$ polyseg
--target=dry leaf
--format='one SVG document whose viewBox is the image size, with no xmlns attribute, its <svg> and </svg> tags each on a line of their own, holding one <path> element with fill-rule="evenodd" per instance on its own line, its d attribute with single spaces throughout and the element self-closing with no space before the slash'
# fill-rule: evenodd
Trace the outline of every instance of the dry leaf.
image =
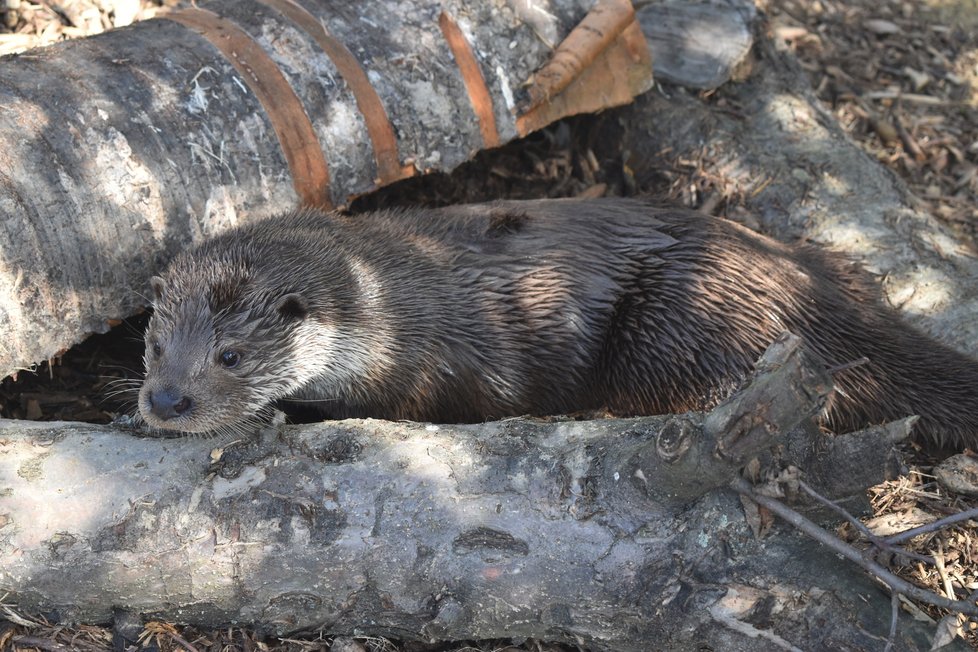
<svg viewBox="0 0 978 652">
<path fill-rule="evenodd" d="M 963 636 L 963 632 L 961 628 L 962 616 L 955 614 L 951 614 L 943 618 L 938 624 L 930 650 L 933 652 L 953 642 L 956 637 Z"/>
</svg>

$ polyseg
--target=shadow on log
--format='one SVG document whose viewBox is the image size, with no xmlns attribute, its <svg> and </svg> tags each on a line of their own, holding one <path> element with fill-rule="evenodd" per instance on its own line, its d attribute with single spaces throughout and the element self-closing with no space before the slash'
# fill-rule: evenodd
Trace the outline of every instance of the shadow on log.
<svg viewBox="0 0 978 652">
<path fill-rule="evenodd" d="M 699 644 L 727 650 L 754 650 L 759 641 L 786 649 L 872 648 L 886 631 L 889 603 L 862 575 L 788 530 L 760 544 L 751 534 L 734 493 L 719 490 L 739 476 L 739 469 L 820 408 L 832 386 L 825 374 L 808 366 L 796 338 L 786 335 L 769 349 L 748 386 L 711 413 L 618 420 L 541 422 L 518 419 L 467 426 L 441 426 L 368 420 L 266 429 L 259 441 L 230 449 L 209 469 L 207 440 L 136 438 L 116 427 L 2 422 L 0 474 L 0 587 L 20 610 L 53 612 L 63 621 L 106 622 L 117 605 L 165 619 L 208 627 L 247 622 L 276 635 L 316 629 L 329 634 L 366 634 L 433 641 L 528 636 L 613 650 L 686 649 Z M 838 438 L 859 442 L 864 486 L 880 480 L 892 438 L 862 434 Z M 907 624 L 903 650 L 924 640 Z M 846 619 L 826 627 L 825 617 Z"/>
</svg>

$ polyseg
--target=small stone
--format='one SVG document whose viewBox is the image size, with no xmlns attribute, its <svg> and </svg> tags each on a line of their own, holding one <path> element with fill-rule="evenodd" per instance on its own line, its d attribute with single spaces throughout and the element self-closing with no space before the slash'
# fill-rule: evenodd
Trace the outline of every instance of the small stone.
<svg viewBox="0 0 978 652">
<path fill-rule="evenodd" d="M 966 454 L 958 454 L 947 459 L 937 466 L 934 471 L 939 483 L 949 491 L 958 494 L 970 496 L 978 496 L 978 459 Z"/>
<path fill-rule="evenodd" d="M 901 31 L 900 27 L 894 23 L 890 21 L 882 19 L 870 19 L 864 22 L 864 27 L 870 31 L 877 35 L 888 35 L 898 33 Z"/>
</svg>

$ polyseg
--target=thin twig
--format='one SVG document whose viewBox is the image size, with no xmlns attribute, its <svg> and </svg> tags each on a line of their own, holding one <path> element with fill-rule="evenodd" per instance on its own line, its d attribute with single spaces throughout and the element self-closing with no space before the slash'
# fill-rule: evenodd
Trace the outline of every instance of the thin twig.
<svg viewBox="0 0 978 652">
<path fill-rule="evenodd" d="M 890 630 L 886 645 L 884 648 L 884 652 L 890 652 L 893 648 L 894 643 L 896 639 L 897 627 L 899 612 L 899 594 L 896 592 L 891 592 L 891 619 Z"/>
<path fill-rule="evenodd" d="M 877 562 L 853 547 L 842 541 L 802 515 L 775 499 L 757 494 L 746 480 L 738 477 L 730 483 L 731 488 L 770 510 L 797 529 L 873 574 L 893 590 L 919 601 L 942 608 L 952 610 L 972 616 L 978 616 L 978 606 L 964 601 L 951 600 L 920 588 L 898 577 Z"/>
<path fill-rule="evenodd" d="M 876 535 L 865 525 L 847 511 L 819 493 L 804 481 L 799 481 L 800 488 L 818 503 L 830 509 L 841 516 L 862 534 L 865 538 L 882 551 L 902 556 L 933 565 L 935 562 L 933 557 L 910 551 L 892 544 L 885 539 Z"/>
<path fill-rule="evenodd" d="M 71 652 L 70 647 L 53 640 L 37 636 L 14 636 L 12 642 L 19 646 L 28 647 L 32 647 L 40 649 L 46 652 Z"/>
<path fill-rule="evenodd" d="M 951 580 L 947 572 L 942 541 L 938 540 L 937 543 L 938 549 L 938 553 L 935 557 L 935 565 L 944 586 L 945 595 L 951 599 L 955 599 L 955 595 Z"/>
<path fill-rule="evenodd" d="M 865 93 L 861 96 L 869 100 L 876 100 L 899 99 L 906 102 L 935 106 L 947 106 L 949 107 L 960 106 L 964 103 L 958 101 L 946 100 L 937 97 L 913 93 L 905 93 L 898 91 L 884 90 L 886 91 L 876 91 Z"/>
<path fill-rule="evenodd" d="M 974 518 L 978 518 L 978 508 L 974 508 L 969 510 L 945 517 L 927 524 L 901 532 L 886 538 L 886 541 L 891 544 L 901 543 L 915 536 L 932 532 L 943 528 L 954 523 Z"/>
<path fill-rule="evenodd" d="M 192 644 L 174 632 L 167 632 L 166 634 L 176 643 L 180 645 L 185 648 L 189 652 L 198 652 L 197 648 Z"/>
</svg>

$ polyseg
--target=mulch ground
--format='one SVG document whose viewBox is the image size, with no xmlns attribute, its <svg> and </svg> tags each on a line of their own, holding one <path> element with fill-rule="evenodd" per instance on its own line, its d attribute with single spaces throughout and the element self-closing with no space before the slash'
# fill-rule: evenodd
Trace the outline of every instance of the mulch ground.
<svg viewBox="0 0 978 652">
<path fill-rule="evenodd" d="M 772 37 L 788 43 L 809 75 L 816 95 L 856 142 L 904 181 L 927 210 L 951 226 L 961 239 L 978 251 L 978 0 L 933 6 L 907 0 L 759 0 Z M 405 201 L 441 204 L 495 197 L 527 197 L 631 194 L 639 190 L 701 208 L 702 196 L 710 196 L 711 205 L 735 206 L 740 198 L 724 193 L 722 184 L 714 184 L 712 195 L 690 196 L 683 190 L 700 183 L 705 165 L 683 160 L 666 164 L 674 173 L 658 187 L 636 187 L 618 159 L 598 161 L 590 144 L 595 135 L 588 117 L 568 120 L 526 140 L 477 157 L 451 175 L 416 180 L 359 201 L 355 208 L 363 209 Z M 0 417 L 105 422 L 134 408 L 132 392 L 114 391 L 140 375 L 144 316 L 136 316 L 109 333 L 91 338 L 53 362 L 0 382 Z M 67 0 L 60 2 L 0 1 L 0 55 L 122 26 L 181 4 L 178 0 Z M 560 652 L 571 649 L 530 640 L 516 647 L 500 641 L 433 646 L 399 643 L 374 638 L 326 640 L 261 640 L 241 629 L 204 632 L 152 622 L 143 631 L 147 645 L 162 650 L 342 650 L 346 652 L 378 652 L 451 650 Z M 909 474 L 870 490 L 875 517 L 900 527 L 978 506 L 978 501 L 948 494 L 930 474 L 935 461 L 917 450 Z M 935 592 L 961 599 L 978 587 L 978 524 L 967 522 L 912 541 L 912 550 L 941 557 L 938 569 L 914 563 L 898 569 L 904 577 Z M 43 650 L 111 650 L 113 632 L 101 627 L 60 628 L 9 610 L 0 600 L 0 649 Z M 906 605 L 921 617 L 941 618 L 939 611 Z"/>
<path fill-rule="evenodd" d="M 929 210 L 974 245 L 978 234 L 978 6 L 974 0 L 957 3 L 928 3 L 904 0 L 762 0 L 762 6 L 770 15 L 773 35 L 788 42 L 810 76 L 816 93 L 850 135 L 881 162 L 899 175 Z"/>
<path fill-rule="evenodd" d="M 904 181 L 926 210 L 949 225 L 963 242 L 978 250 L 978 2 L 929 4 L 902 0 L 762 0 L 761 7 L 769 14 L 771 35 L 788 43 L 810 76 L 815 94 L 856 142 Z M 877 522 L 885 520 L 897 530 L 920 525 L 920 519 L 944 516 L 977 506 L 976 500 L 947 493 L 931 474 L 935 461 L 920 452 L 911 458 L 912 470 L 900 478 L 871 489 L 870 496 Z M 978 529 L 973 521 L 913 540 L 911 549 L 944 560 L 935 567 L 913 564 L 900 569 L 904 577 L 939 594 L 962 599 L 978 587 Z M 963 626 L 973 646 L 978 647 L 974 622 Z M 942 616 L 937 609 L 923 608 L 927 615 L 938 620 Z"/>
</svg>

